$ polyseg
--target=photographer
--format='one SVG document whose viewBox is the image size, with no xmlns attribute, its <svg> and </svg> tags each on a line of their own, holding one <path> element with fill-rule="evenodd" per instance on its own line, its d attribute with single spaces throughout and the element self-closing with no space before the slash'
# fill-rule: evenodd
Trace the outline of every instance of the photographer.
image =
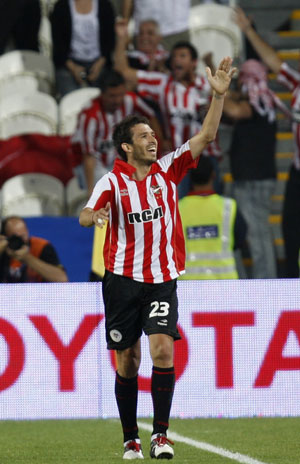
<svg viewBox="0 0 300 464">
<path fill-rule="evenodd" d="M 68 277 L 63 267 L 60 263 L 56 252 L 51 243 L 44 239 L 39 237 L 30 237 L 28 229 L 24 220 L 17 216 L 10 216 L 3 220 L 0 237 L 0 283 L 7 283 L 42 282 L 68 282 Z"/>
</svg>

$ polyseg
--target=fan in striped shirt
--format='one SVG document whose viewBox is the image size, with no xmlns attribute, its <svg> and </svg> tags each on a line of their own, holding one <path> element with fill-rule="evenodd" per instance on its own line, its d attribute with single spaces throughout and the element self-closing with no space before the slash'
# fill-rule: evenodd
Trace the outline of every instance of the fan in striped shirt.
<svg viewBox="0 0 300 464">
<path fill-rule="evenodd" d="M 197 72 L 198 53 L 195 47 L 189 42 L 184 41 L 178 42 L 173 46 L 170 56 L 170 73 L 140 70 L 130 67 L 125 51 L 128 38 L 128 34 L 126 21 L 120 20 L 115 24 L 117 39 L 115 51 L 115 68 L 122 73 L 129 85 L 133 88 L 143 97 L 155 101 L 159 106 L 164 122 L 164 129 L 165 151 L 173 150 L 197 133 L 200 129 L 211 97 L 210 86 L 206 77 Z M 218 142 L 215 140 L 204 149 L 204 155 L 211 155 L 217 158 L 221 158 L 221 152 Z"/>
<path fill-rule="evenodd" d="M 107 225 L 104 248 L 105 273 L 102 286 L 106 320 L 106 337 L 108 349 L 116 349 L 117 363 L 115 394 L 124 435 L 124 459 L 143 459 L 137 424 L 137 406 L 138 386 L 137 379 L 141 356 L 140 338 L 143 332 L 148 336 L 151 356 L 153 363 L 151 391 L 154 409 L 153 432 L 151 438 L 150 456 L 157 459 L 173 457 L 174 453 L 167 432 L 175 381 L 173 353 L 173 344 L 180 336 L 177 328 L 178 308 L 176 289 L 176 278 L 184 272 L 185 258 L 183 232 L 179 214 L 176 187 L 189 168 L 196 166 L 198 158 L 208 144 L 215 138 L 223 109 L 224 96 L 229 86 L 233 72 L 230 58 L 224 58 L 214 76 L 207 67 L 207 74 L 214 95 L 200 131 L 177 149 L 157 160 L 157 140 L 148 120 L 137 116 L 128 116 L 115 127 L 113 135 L 114 144 L 121 158 L 116 160 L 112 171 L 105 175 L 98 181 L 86 206 L 80 213 L 80 224 L 86 227 Z"/>
<path fill-rule="evenodd" d="M 96 182 L 111 169 L 117 154 L 113 144 L 112 137 L 113 129 L 114 125 L 121 121 L 129 114 L 138 114 L 149 118 L 160 139 L 161 132 L 153 110 L 139 97 L 133 92 L 127 92 L 123 76 L 118 71 L 112 70 L 108 70 L 102 79 L 100 88 L 101 92 L 100 96 L 93 99 L 88 104 L 79 114 L 76 129 L 71 139 L 73 153 L 81 160 L 83 160 L 83 164 L 87 189 L 90 195 Z"/>
</svg>

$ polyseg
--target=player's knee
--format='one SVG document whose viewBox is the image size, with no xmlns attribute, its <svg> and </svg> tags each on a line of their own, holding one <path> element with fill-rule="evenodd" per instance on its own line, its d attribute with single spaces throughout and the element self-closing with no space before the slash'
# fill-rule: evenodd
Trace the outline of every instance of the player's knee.
<svg viewBox="0 0 300 464">
<path fill-rule="evenodd" d="M 154 365 L 158 367 L 171 367 L 173 364 L 173 352 L 169 345 L 170 344 L 165 344 L 161 343 L 163 344 L 158 344 L 154 347 L 153 347 L 151 355 L 152 355 L 152 360 Z"/>
<path fill-rule="evenodd" d="M 141 360 L 140 352 L 131 348 L 121 351 L 117 351 L 118 367 L 118 372 L 122 377 L 129 378 L 133 377 L 137 375 Z"/>
</svg>

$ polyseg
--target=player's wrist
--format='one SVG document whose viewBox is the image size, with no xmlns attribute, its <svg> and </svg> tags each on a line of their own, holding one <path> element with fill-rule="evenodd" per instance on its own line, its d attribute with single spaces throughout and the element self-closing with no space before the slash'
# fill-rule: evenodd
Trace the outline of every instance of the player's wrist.
<svg viewBox="0 0 300 464">
<path fill-rule="evenodd" d="M 213 97 L 218 100 L 223 99 L 225 97 L 226 93 L 226 92 L 222 94 L 219 93 L 214 90 L 213 93 Z"/>
</svg>

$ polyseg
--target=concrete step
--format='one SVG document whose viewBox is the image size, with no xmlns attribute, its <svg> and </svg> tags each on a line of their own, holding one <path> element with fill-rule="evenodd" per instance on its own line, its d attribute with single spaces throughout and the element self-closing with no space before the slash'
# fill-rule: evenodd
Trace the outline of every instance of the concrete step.
<svg viewBox="0 0 300 464">
<path fill-rule="evenodd" d="M 290 19 L 290 25 L 292 30 L 300 30 L 300 10 L 298 9 L 292 12 Z M 299 5 L 298 6 L 299 8 Z"/>
<path fill-rule="evenodd" d="M 263 30 L 265 31 L 258 31 L 264 40 L 269 44 L 276 50 L 284 49 L 288 50 L 291 49 L 295 49 L 299 48 L 300 35 L 300 31 L 287 31 L 277 32 L 269 31 Z"/>
<path fill-rule="evenodd" d="M 266 10 L 270 9 L 273 11 L 277 9 L 284 9 L 282 8 L 291 9 L 295 9 L 299 8 L 299 0 L 239 0 L 238 4 L 244 9 L 247 8 L 262 9 Z"/>
</svg>

